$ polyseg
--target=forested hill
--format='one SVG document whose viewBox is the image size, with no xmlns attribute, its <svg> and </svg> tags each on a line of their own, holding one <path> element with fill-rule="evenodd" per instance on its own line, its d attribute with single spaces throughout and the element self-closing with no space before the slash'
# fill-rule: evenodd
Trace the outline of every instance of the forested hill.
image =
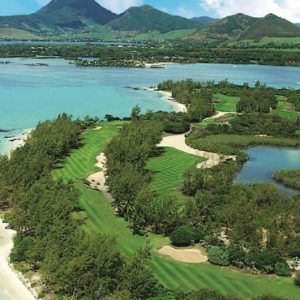
<svg viewBox="0 0 300 300">
<path fill-rule="evenodd" d="M 234 39 L 240 40 L 247 39 L 258 39 L 266 36 L 269 37 L 300 37 L 300 29 L 294 24 L 288 21 L 273 14 L 269 14 L 262 18 L 256 18 L 246 15 L 240 13 L 235 15 L 227 17 L 215 23 L 210 25 L 206 28 L 198 31 L 192 38 L 198 39 L 196 38 Z"/>
<path fill-rule="evenodd" d="M 84 30 L 90 27 L 92 28 L 96 26 L 105 24 L 111 21 L 117 17 L 117 15 L 102 7 L 94 0 L 52 0 L 50 3 L 35 13 L 30 15 L 22 16 L 18 16 L 0 17 L 0 26 L 5 27 L 12 27 L 12 28 L 25 30 L 32 33 L 41 34 L 51 34 L 68 30 Z"/>
<path fill-rule="evenodd" d="M 163 33 L 176 30 L 183 29 L 188 29 L 200 27 L 201 25 L 200 23 L 195 21 L 186 19 L 182 17 L 176 16 L 171 15 L 156 9 L 148 5 L 146 5 L 139 7 L 134 7 L 130 8 L 126 11 L 117 19 L 108 24 L 108 26 L 115 30 L 122 31 L 133 31 L 142 32 L 157 31 Z"/>
<path fill-rule="evenodd" d="M 96 0 L 53 0 L 45 6 L 36 12 L 29 15 L 0 17 L 0 39 L 61 39 L 110 40 L 119 40 L 126 41 L 133 38 L 144 40 L 159 40 L 182 39 L 211 41 L 221 44 L 225 41 L 256 40 L 265 37 L 300 37 L 300 28 L 295 24 L 272 14 L 267 15 L 263 18 L 256 18 L 239 13 L 219 20 L 208 17 L 201 17 L 190 19 L 169 14 L 147 5 L 132 7 L 118 15 L 101 6 Z"/>
</svg>

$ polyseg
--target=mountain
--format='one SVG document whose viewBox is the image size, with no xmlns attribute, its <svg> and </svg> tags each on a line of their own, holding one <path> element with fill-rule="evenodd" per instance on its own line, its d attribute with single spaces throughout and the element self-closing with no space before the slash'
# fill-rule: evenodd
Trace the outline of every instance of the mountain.
<svg viewBox="0 0 300 300">
<path fill-rule="evenodd" d="M 203 25 L 206 25 L 216 23 L 219 19 L 208 17 L 210 16 L 202 16 L 200 17 L 195 17 L 190 20 L 192 20 L 198 22 Z"/>
<path fill-rule="evenodd" d="M 263 18 L 258 19 L 247 29 L 240 35 L 240 39 L 256 39 L 261 38 L 266 36 L 271 37 L 296 37 L 300 36 L 300 29 L 292 23 L 288 21 L 273 14 L 269 14 Z"/>
<path fill-rule="evenodd" d="M 107 25 L 114 30 L 119 31 L 129 31 L 141 33 L 156 31 L 164 33 L 176 30 L 185 29 L 198 28 L 201 26 L 198 22 L 181 17 L 177 16 L 174 16 L 156 9 L 148 5 L 146 5 L 139 7 L 132 7 L 127 10 L 117 19 L 111 22 Z"/>
<path fill-rule="evenodd" d="M 208 39 L 206 38 L 221 40 L 238 40 L 255 39 L 259 39 L 263 37 L 293 37 L 300 36 L 300 29 L 294 24 L 288 21 L 273 14 L 270 14 L 262 18 L 256 18 L 239 13 L 235 15 L 224 18 L 215 23 L 210 25 L 204 29 L 198 31 L 192 38 L 197 39 Z"/>
<path fill-rule="evenodd" d="M 85 20 L 92 21 L 98 24 L 102 25 L 107 23 L 117 18 L 117 15 L 106 9 L 100 5 L 94 0 L 52 0 L 50 3 L 38 11 L 35 15 L 39 16 L 40 18 L 51 19 L 58 22 L 60 24 L 64 20 L 61 18 L 66 17 L 71 18 L 75 20 Z"/>
<path fill-rule="evenodd" d="M 44 7 L 33 14 L 24 16 L 18 16 L 0 17 L 0 25 L 28 31 L 33 33 L 48 34 L 58 32 L 62 32 L 66 30 L 82 30 L 98 25 L 103 25 L 117 18 L 117 15 L 102 7 L 94 0 L 52 0 L 49 4 Z"/>
<path fill-rule="evenodd" d="M 298 27 L 300 27 L 300 23 L 298 23 L 294 24 Z"/>
</svg>

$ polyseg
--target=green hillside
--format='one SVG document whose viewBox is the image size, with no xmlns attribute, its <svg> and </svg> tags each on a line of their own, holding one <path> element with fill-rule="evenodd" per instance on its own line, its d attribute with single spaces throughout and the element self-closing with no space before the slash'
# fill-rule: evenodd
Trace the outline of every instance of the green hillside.
<svg viewBox="0 0 300 300">
<path fill-rule="evenodd" d="M 222 40 L 244 40 L 259 39 L 263 37 L 300 37 L 300 29 L 294 24 L 273 14 L 269 14 L 263 18 L 256 18 L 252 17 L 242 14 L 237 14 L 232 16 L 227 17 L 215 23 L 210 25 L 206 28 L 199 30 L 192 38 L 196 39 L 203 38 L 210 38 Z"/>
<path fill-rule="evenodd" d="M 0 17 L 0 25 L 16 28 L 38 34 L 44 35 L 68 31 L 80 30 L 82 31 L 90 28 L 94 29 L 98 26 L 105 24 L 116 18 L 116 15 L 101 6 L 94 0 L 52 0 L 50 3 L 35 13 L 27 16 L 18 16 Z"/>
<path fill-rule="evenodd" d="M 264 18 L 256 20 L 251 26 L 240 35 L 240 39 L 255 39 L 267 36 L 268 37 L 300 37 L 300 29 L 292 23 L 288 21 L 273 14 L 269 14 Z"/>
<path fill-rule="evenodd" d="M 180 17 L 171 15 L 158 10 L 148 5 L 145 5 L 140 7 L 134 7 L 130 8 L 125 12 L 117 19 L 113 21 L 108 24 L 113 30 L 122 31 L 132 31 L 142 33 L 153 31 L 157 31 L 161 33 L 165 33 L 171 31 L 183 29 L 188 29 L 200 27 L 202 26 L 197 22 Z"/>
</svg>

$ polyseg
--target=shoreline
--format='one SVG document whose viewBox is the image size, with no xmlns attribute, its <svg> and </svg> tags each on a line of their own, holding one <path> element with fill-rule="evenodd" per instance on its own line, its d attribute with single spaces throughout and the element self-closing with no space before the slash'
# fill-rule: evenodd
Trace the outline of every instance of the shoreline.
<svg viewBox="0 0 300 300">
<path fill-rule="evenodd" d="M 16 232 L 10 229 L 6 229 L 7 224 L 3 223 L 3 221 L 0 217 L 0 235 L 1 239 L 0 246 L 0 276 L 1 288 L 8 299 L 12 299 L 13 300 L 17 299 L 28 300 L 34 300 L 38 298 L 33 294 L 36 294 L 32 288 L 26 285 L 26 281 L 22 274 L 14 269 L 9 262 L 9 257 L 11 252 L 13 248 L 13 238 Z"/>
<path fill-rule="evenodd" d="M 26 129 L 17 129 L 14 135 L 10 136 L 10 133 L 6 133 L 6 135 L 11 137 L 7 138 L 1 136 L 0 138 L 1 140 L 0 155 L 6 155 L 10 156 L 11 152 L 15 150 L 20 147 L 24 146 L 26 141 L 30 135 L 30 134 L 33 129 L 34 128 L 30 128 Z"/>
<path fill-rule="evenodd" d="M 175 111 L 176 112 L 180 112 L 185 113 L 187 112 L 187 108 L 186 105 L 183 104 L 178 102 L 172 97 L 172 93 L 168 91 L 161 91 L 156 88 L 150 87 L 146 87 L 141 89 L 149 92 L 154 92 L 159 94 L 162 95 L 162 99 L 170 104 L 171 104 Z"/>
</svg>

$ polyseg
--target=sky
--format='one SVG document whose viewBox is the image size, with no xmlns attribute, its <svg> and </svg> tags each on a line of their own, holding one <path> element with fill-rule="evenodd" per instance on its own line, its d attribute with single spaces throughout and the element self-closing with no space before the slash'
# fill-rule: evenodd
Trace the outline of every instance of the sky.
<svg viewBox="0 0 300 300">
<path fill-rule="evenodd" d="M 300 0 L 95 0 L 103 6 L 117 13 L 121 13 L 129 7 L 148 4 L 172 14 L 180 15 L 189 18 L 206 15 L 208 16 L 221 18 L 230 15 L 238 13 L 243 13 L 257 17 L 262 17 L 269 13 L 273 13 L 294 22 L 300 22 Z M 0 0 L 0 15 L 28 14 L 33 12 L 49 2 L 51 0 Z"/>
</svg>

